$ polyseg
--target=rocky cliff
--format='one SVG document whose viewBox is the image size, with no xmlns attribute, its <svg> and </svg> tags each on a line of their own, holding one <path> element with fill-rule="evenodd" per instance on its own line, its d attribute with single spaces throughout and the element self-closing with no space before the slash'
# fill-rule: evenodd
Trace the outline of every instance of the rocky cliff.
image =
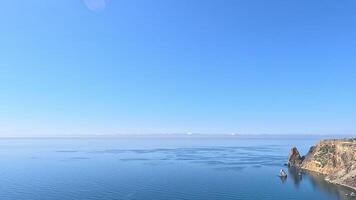
<svg viewBox="0 0 356 200">
<path fill-rule="evenodd" d="M 296 147 L 292 148 L 289 154 L 287 165 L 291 167 L 297 167 L 302 169 L 311 171 L 319 173 L 325 175 L 325 179 L 329 182 L 346 186 L 356 190 L 356 137 L 355 139 L 333 140 L 325 140 L 320 142 L 314 146 L 311 147 L 309 151 L 306 156 L 301 157 Z"/>
</svg>

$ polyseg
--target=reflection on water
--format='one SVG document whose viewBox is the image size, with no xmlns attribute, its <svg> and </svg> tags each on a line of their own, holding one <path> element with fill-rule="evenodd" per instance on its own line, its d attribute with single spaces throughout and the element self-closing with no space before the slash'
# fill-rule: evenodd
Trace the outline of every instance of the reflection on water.
<svg viewBox="0 0 356 200">
<path fill-rule="evenodd" d="M 331 184 L 325 181 L 322 176 L 312 173 L 308 173 L 307 171 L 308 175 L 308 178 L 311 182 L 314 187 L 327 193 L 338 197 L 341 199 L 356 199 L 355 197 L 348 197 L 347 195 L 351 193 L 352 191 L 342 186 Z"/>
<path fill-rule="evenodd" d="M 301 170 L 297 168 L 292 167 L 288 169 L 288 171 L 289 175 L 293 181 L 295 187 L 299 187 L 303 179 L 303 178 L 307 179 L 306 181 L 310 182 L 315 189 L 320 190 L 323 192 L 328 193 L 329 195 L 337 197 L 339 199 L 348 200 L 352 199 L 356 199 L 355 197 L 352 197 L 348 196 L 352 191 L 352 190 L 342 186 L 331 184 L 324 180 L 324 176 L 319 174 L 303 170 Z"/>
<path fill-rule="evenodd" d="M 302 176 L 303 178 L 301 170 L 297 169 L 299 168 L 292 167 L 290 168 L 288 168 L 288 174 L 291 179 L 296 187 L 298 187 L 299 186 L 301 181 L 302 181 Z"/>
<path fill-rule="evenodd" d="M 280 179 L 282 183 L 285 183 L 287 179 L 287 177 L 283 176 L 279 176 Z"/>
</svg>

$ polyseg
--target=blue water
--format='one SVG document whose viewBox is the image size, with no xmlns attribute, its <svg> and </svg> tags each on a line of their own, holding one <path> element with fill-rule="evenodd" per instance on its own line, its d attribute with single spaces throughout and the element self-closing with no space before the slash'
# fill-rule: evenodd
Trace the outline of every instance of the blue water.
<svg viewBox="0 0 356 200">
<path fill-rule="evenodd" d="M 297 146 L 304 155 L 310 146 L 319 140 L 314 137 L 278 138 L 274 137 L 246 138 L 132 138 L 108 139 L 0 139 L 0 200 L 7 200 L 166 200 L 170 199 L 209 200 L 255 200 L 259 199 L 268 200 L 316 199 L 323 200 L 348 199 L 345 194 L 351 192 L 346 188 L 329 184 L 317 175 L 303 173 L 301 177 L 295 172 L 287 169 L 284 165 L 289 149 L 293 146 Z M 286 180 L 281 180 L 277 175 L 282 167 L 290 173 Z"/>
</svg>

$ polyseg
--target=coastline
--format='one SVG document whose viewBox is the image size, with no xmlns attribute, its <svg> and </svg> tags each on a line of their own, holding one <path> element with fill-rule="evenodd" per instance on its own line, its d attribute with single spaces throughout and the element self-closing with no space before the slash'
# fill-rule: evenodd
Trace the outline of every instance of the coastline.
<svg viewBox="0 0 356 200">
<path fill-rule="evenodd" d="M 330 183 L 346 187 L 356 192 L 356 147 L 356 141 L 355 137 L 350 139 L 334 139 L 322 140 L 314 146 L 310 147 L 309 152 L 305 156 L 301 156 L 295 146 L 290 151 L 288 157 L 287 165 L 290 167 L 294 167 L 314 173 L 320 174 L 324 176 L 324 180 Z"/>
</svg>

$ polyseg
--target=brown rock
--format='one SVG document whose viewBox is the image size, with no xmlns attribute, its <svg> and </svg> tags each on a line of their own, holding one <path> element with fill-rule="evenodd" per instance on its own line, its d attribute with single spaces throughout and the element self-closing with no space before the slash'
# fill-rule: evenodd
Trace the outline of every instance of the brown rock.
<svg viewBox="0 0 356 200">
<path fill-rule="evenodd" d="M 301 157 L 299 152 L 296 147 L 293 147 L 290 151 L 288 157 L 287 165 L 290 167 L 300 167 L 301 163 L 302 165 L 303 157 Z"/>
<path fill-rule="evenodd" d="M 291 149 L 288 159 L 288 166 L 301 167 L 299 168 L 315 172 L 325 175 L 326 180 L 332 183 L 343 185 L 356 190 L 356 139 L 345 139 L 341 140 L 325 140 L 320 142 L 311 148 L 308 153 L 305 157 L 300 157 L 298 150 L 295 147 Z"/>
</svg>

